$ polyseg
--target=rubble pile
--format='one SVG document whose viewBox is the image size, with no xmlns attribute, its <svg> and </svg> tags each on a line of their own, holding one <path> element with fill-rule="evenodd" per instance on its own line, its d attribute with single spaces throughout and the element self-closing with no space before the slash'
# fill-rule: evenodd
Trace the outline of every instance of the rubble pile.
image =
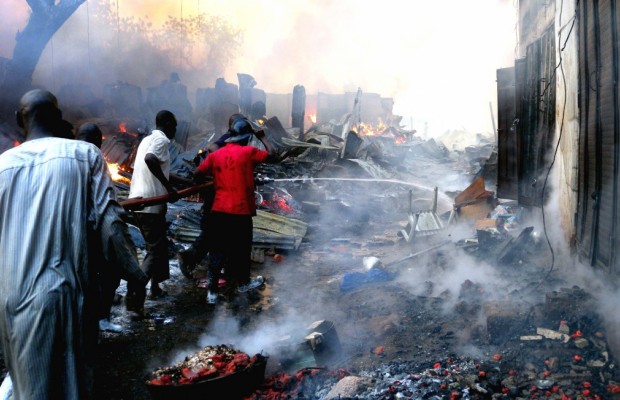
<svg viewBox="0 0 620 400">
<path fill-rule="evenodd" d="M 276 319 L 290 310 L 294 313 L 329 312 L 339 331 L 346 358 L 328 366 L 314 359 L 314 366 L 290 369 L 308 360 L 291 359 L 289 364 L 280 363 L 283 354 L 269 354 L 273 370 L 249 398 L 367 399 L 568 398 L 609 398 L 620 391 L 615 365 L 607 343 L 607 334 L 584 290 L 573 287 L 554 292 L 539 285 L 550 283 L 544 267 L 548 251 L 535 228 L 524 224 L 527 211 L 515 203 L 496 198 L 488 183 L 492 168 L 493 145 L 481 139 L 479 145 L 460 148 L 447 146 L 437 139 L 422 140 L 411 133 L 391 127 L 381 134 L 363 135 L 335 122 L 316 125 L 300 136 L 284 130 L 275 117 L 257 124 L 286 158 L 281 163 L 260 165 L 256 177 L 257 214 L 254 218 L 253 259 L 267 279 L 266 286 L 247 310 Z M 168 205 L 169 237 L 174 241 L 171 256 L 199 236 L 203 195 L 196 195 Z M 102 148 L 108 163 L 118 165 L 118 175 L 131 179 L 131 159 L 146 128 L 115 128 L 107 137 Z M 172 173 L 190 178 L 215 135 L 188 138 L 191 149 L 172 142 Z M 506 283 L 492 287 L 471 276 L 446 276 L 469 255 L 481 265 L 493 265 Z M 192 382 L 213 373 L 212 368 L 177 369 L 175 385 Z M 120 200 L 127 195 L 129 185 L 118 178 L 116 184 Z M 158 305 L 162 314 L 176 306 L 165 302 Z M 200 277 L 191 288 L 176 291 L 205 288 Z M 190 295 L 185 303 L 199 311 Z M 541 302 L 528 295 L 539 290 Z M 421 274 L 423 268 L 433 271 L 433 277 Z M 456 291 L 445 289 L 450 279 Z M 323 300 L 336 310 L 324 309 Z M 255 316 L 243 315 L 244 324 Z M 131 229 L 132 235 L 139 236 L 138 229 Z"/>
<path fill-rule="evenodd" d="M 573 399 L 600 399 L 613 398 L 620 393 L 620 380 L 606 343 L 606 334 L 600 320 L 592 314 L 570 322 L 561 320 L 555 329 L 539 326 L 529 331 L 529 325 L 521 323 L 519 336 L 503 335 L 498 346 L 481 345 L 478 354 L 493 348 L 497 353 L 490 352 L 474 357 L 449 354 L 436 358 L 436 354 L 420 349 L 426 355 L 423 361 L 394 360 L 372 368 L 304 368 L 292 373 L 280 372 L 268 377 L 260 388 L 249 399 L 305 398 L 311 399 L 443 399 L 522 398 Z M 573 295 L 582 292 L 578 287 L 562 290 Z M 373 353 L 380 356 L 385 349 L 381 346 L 373 349 Z M 562 294 L 549 293 L 548 297 L 562 297 Z M 470 284 L 470 288 L 475 291 L 475 287 Z"/>
</svg>

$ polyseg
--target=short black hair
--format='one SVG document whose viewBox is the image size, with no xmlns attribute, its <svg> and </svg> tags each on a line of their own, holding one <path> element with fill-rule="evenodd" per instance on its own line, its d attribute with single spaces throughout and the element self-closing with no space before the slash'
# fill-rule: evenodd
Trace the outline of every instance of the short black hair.
<svg viewBox="0 0 620 400">
<path fill-rule="evenodd" d="M 173 122 L 176 124 L 176 118 L 172 112 L 167 110 L 162 110 L 157 113 L 156 118 L 156 126 L 160 127 L 167 126 Z"/>
<path fill-rule="evenodd" d="M 76 139 L 85 141 L 91 143 L 95 145 L 99 148 L 101 148 L 102 142 L 102 133 L 100 129 L 97 125 L 93 123 L 88 122 L 83 124 L 79 127 L 76 135 Z"/>
</svg>

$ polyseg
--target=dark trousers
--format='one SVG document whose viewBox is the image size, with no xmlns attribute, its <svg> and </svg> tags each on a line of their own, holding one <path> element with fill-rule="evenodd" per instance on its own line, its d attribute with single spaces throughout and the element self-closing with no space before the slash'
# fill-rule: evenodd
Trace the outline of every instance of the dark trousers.
<svg viewBox="0 0 620 400">
<path fill-rule="evenodd" d="M 209 251 L 209 238 L 207 233 L 211 224 L 211 209 L 214 201 L 215 191 L 213 186 L 209 186 L 203 191 L 204 200 L 202 208 L 201 222 L 200 225 L 201 231 L 198 237 L 194 241 L 187 251 L 189 263 L 193 266 L 201 262 Z"/>
<path fill-rule="evenodd" d="M 94 234 L 89 233 L 89 265 L 96 276 L 96 286 L 99 311 L 99 319 L 109 319 L 114 298 L 116 291 L 120 284 L 121 277 L 117 265 L 107 262 L 103 254 L 101 245 Z"/>
<path fill-rule="evenodd" d="M 100 274 L 99 279 L 100 307 L 100 319 L 109 319 L 111 310 L 116 293 L 116 289 L 119 287 L 121 279 L 120 276 L 117 272 L 115 266 L 109 264 L 105 273 Z"/>
<path fill-rule="evenodd" d="M 253 228 L 252 215 L 237 215 L 218 212 L 212 212 L 209 222 L 209 228 L 206 233 L 210 249 L 209 255 L 208 282 L 208 289 L 216 293 L 222 267 L 226 264 L 227 276 L 238 284 L 243 285 L 250 281 L 251 250 L 252 246 Z"/>
<path fill-rule="evenodd" d="M 142 271 L 151 279 L 151 282 L 156 284 L 169 278 L 169 263 L 168 250 L 167 225 L 165 217 L 165 213 L 158 214 L 150 213 L 135 213 L 135 217 L 139 227 L 145 240 L 147 254 L 141 266 Z"/>
<path fill-rule="evenodd" d="M 208 230 L 213 229 L 212 225 L 211 220 L 212 219 L 210 210 L 203 210 L 200 226 L 201 230 L 200 234 L 194 241 L 191 246 L 187 251 L 189 256 L 189 260 L 191 264 L 197 264 L 202 261 L 209 251 L 209 241 Z"/>
</svg>

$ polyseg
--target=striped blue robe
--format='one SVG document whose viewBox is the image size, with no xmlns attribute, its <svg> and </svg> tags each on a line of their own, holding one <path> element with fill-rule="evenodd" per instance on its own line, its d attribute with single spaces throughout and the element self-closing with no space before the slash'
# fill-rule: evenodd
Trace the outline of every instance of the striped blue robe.
<svg viewBox="0 0 620 400">
<path fill-rule="evenodd" d="M 115 193 L 100 150 L 94 145 L 81 141 L 49 137 L 28 141 L 0 155 L 0 338 L 3 354 L 12 379 L 15 399 L 83 399 L 92 397 L 92 361 L 97 339 L 97 313 L 94 303 L 94 273 L 88 266 L 88 237 L 95 232 L 105 252 L 109 241 L 110 227 L 119 220 L 118 215 L 122 211 L 115 199 Z"/>
</svg>

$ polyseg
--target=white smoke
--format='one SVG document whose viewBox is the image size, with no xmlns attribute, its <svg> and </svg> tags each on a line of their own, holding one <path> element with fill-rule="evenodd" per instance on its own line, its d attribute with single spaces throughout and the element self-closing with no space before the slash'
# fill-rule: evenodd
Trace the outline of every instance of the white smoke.
<svg viewBox="0 0 620 400">
<path fill-rule="evenodd" d="M 337 1 L 282 1 L 272 0 L 257 2 L 247 0 L 211 1 L 171 1 L 143 0 L 130 2 L 117 2 L 120 17 L 148 17 L 156 25 L 170 16 L 179 17 L 205 13 L 222 16 L 227 21 L 244 31 L 244 42 L 234 63 L 226 71 L 224 76 L 228 82 L 236 82 L 236 73 L 247 73 L 255 77 L 259 87 L 269 93 L 290 93 L 296 84 L 305 85 L 307 94 L 330 93 L 361 90 L 395 98 L 394 113 L 405 117 L 402 123 L 435 137 L 449 129 L 464 129 L 470 132 L 492 132 L 492 125 L 489 103 L 496 103 L 496 69 L 513 65 L 515 54 L 515 33 L 516 10 L 512 1 L 506 0 L 465 2 L 457 0 L 407 2 L 394 0 L 361 3 L 353 0 Z M 43 57 L 47 72 L 39 71 L 41 82 L 51 89 L 64 78 L 62 65 L 68 61 L 85 64 L 84 56 L 77 59 L 70 55 L 79 52 L 86 55 L 86 43 L 64 46 L 60 37 L 53 41 L 53 58 L 49 46 Z M 25 0 L 6 0 L 0 6 L 3 23 L 0 32 L 0 55 L 10 57 L 15 33 L 24 26 L 28 12 Z M 70 30 L 73 37 L 95 40 L 98 35 L 114 34 L 100 30 L 87 31 L 87 25 L 95 25 L 96 15 L 86 20 L 91 0 L 81 6 L 63 29 Z M 157 85 L 170 71 L 131 71 L 132 63 L 128 60 L 119 79 L 140 85 L 150 78 L 149 86 Z M 199 82 L 200 87 L 211 87 L 215 82 Z M 56 65 L 50 70 L 52 57 Z"/>
</svg>

